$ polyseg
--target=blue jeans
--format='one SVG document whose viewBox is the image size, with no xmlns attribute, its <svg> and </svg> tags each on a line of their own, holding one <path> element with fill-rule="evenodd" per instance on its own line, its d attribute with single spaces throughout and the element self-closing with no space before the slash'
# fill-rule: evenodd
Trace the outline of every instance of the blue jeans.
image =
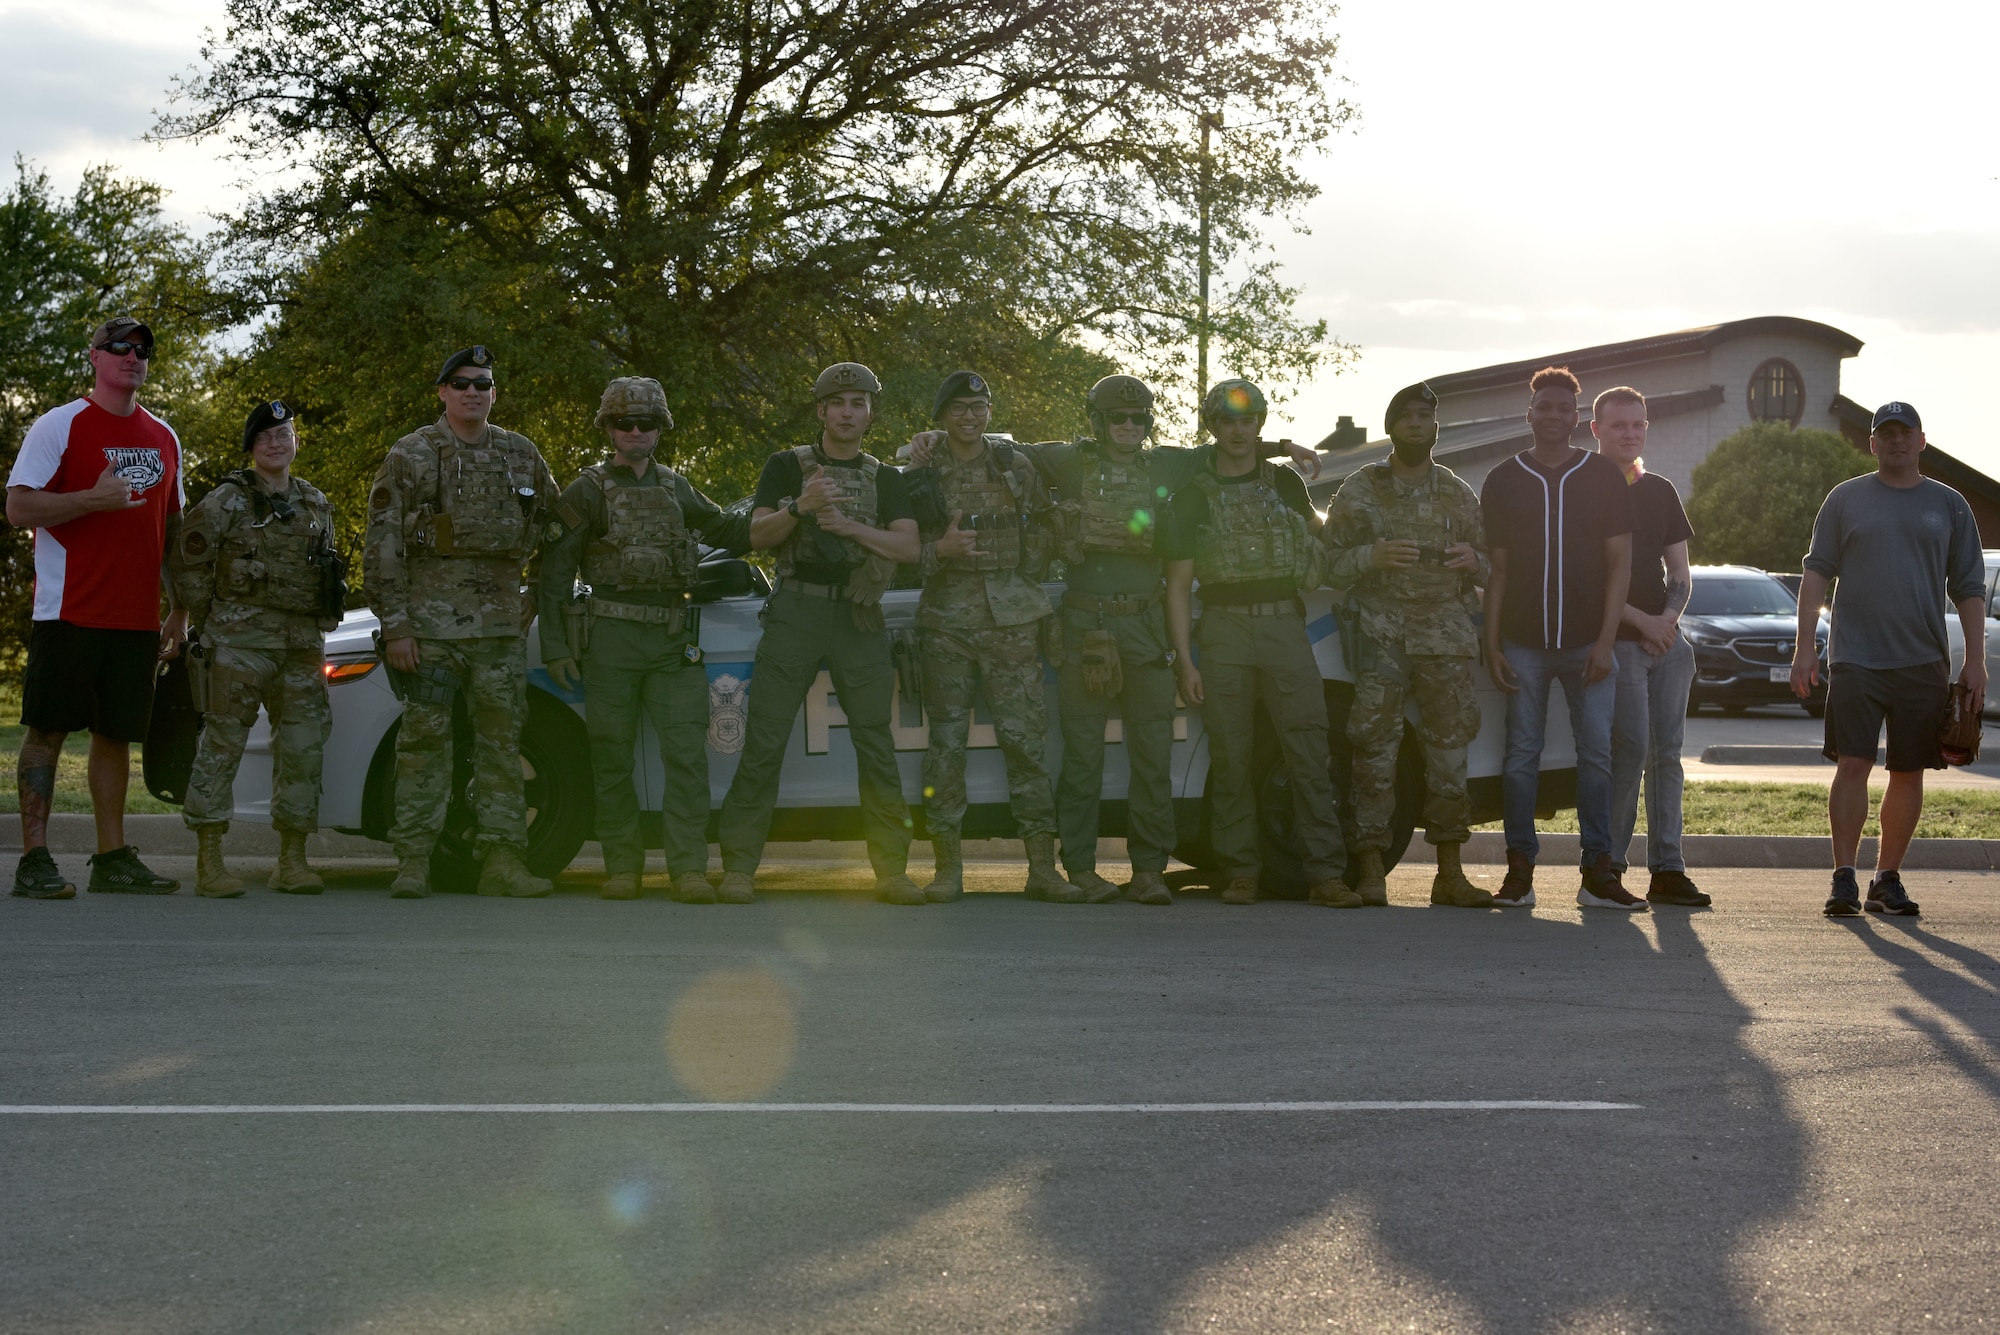
<svg viewBox="0 0 2000 1335">
<path fill-rule="evenodd" d="M 1616 703 L 1612 752 L 1613 815 L 1611 845 L 1614 864 L 1624 864 L 1636 823 L 1640 781 L 1643 772 L 1648 824 L 1647 861 L 1649 871 L 1686 871 L 1682 850 L 1684 775 L 1681 756 L 1686 708 L 1697 664 L 1690 644 L 1677 634 L 1674 646 L 1662 655 L 1651 655 L 1637 641 L 1617 641 Z"/>
<path fill-rule="evenodd" d="M 1576 788 L 1582 864 L 1587 865 L 1611 850 L 1611 738 L 1616 699 L 1616 674 L 1587 685 L 1582 677 L 1591 646 L 1549 651 L 1503 641 L 1503 650 L 1517 677 L 1519 689 L 1507 697 L 1507 738 L 1503 777 L 1503 816 L 1507 850 L 1534 857 L 1539 853 L 1535 814 L 1550 684 L 1560 681 L 1568 706 L 1576 753 Z"/>
</svg>

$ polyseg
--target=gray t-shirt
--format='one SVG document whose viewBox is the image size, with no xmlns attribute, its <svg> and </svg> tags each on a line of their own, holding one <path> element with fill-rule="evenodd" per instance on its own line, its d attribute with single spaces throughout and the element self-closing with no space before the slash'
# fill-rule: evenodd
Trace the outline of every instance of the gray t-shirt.
<svg viewBox="0 0 2000 1335">
<path fill-rule="evenodd" d="M 1873 473 L 1845 481 L 1832 488 L 1817 516 L 1804 569 L 1838 581 L 1833 604 L 1829 662 L 1879 670 L 1947 662 L 1950 653 L 1945 620 L 1945 605 L 1984 594 L 1984 572 L 1979 533 L 1968 503 L 1955 489 L 1927 477 L 1911 488 L 1892 487 Z"/>
</svg>

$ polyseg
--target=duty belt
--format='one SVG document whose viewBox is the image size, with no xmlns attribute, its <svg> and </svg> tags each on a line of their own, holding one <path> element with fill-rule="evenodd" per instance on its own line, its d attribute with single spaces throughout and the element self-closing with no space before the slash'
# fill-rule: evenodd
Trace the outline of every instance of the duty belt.
<svg viewBox="0 0 2000 1335">
<path fill-rule="evenodd" d="M 1159 603 L 1158 591 L 1131 594 L 1095 595 L 1067 590 L 1063 594 L 1063 609 L 1114 617 L 1138 615 L 1148 611 Z"/>
<path fill-rule="evenodd" d="M 1218 603 L 1205 606 L 1204 611 L 1232 612 L 1257 617 L 1303 615 L 1303 605 L 1296 599 L 1266 602 L 1248 603 Z"/>
<path fill-rule="evenodd" d="M 780 580 L 778 587 L 779 592 L 789 591 L 812 597 L 834 600 L 843 600 L 848 597 L 845 585 L 833 585 L 814 583 L 787 577 Z"/>
<path fill-rule="evenodd" d="M 593 597 L 586 603 L 587 615 L 596 618 L 604 618 L 666 626 L 671 630 L 677 630 L 684 622 L 686 610 L 683 604 L 660 606 L 621 603 Z"/>
</svg>

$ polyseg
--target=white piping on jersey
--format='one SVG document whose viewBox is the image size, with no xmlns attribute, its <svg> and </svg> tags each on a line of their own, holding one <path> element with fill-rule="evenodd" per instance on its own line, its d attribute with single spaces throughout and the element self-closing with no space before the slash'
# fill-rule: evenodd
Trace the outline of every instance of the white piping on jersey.
<svg viewBox="0 0 2000 1335">
<path fill-rule="evenodd" d="M 1540 470 L 1524 463 L 1518 454 L 1510 458 L 1541 485 L 1544 499 L 1544 558 L 1541 589 L 1543 605 L 1543 638 L 1545 647 L 1554 648 L 1561 643 L 1563 628 L 1563 583 L 1564 561 L 1563 525 L 1559 521 L 1566 503 L 1566 485 L 1568 480 L 1590 457 L 1591 451 L 1579 451 L 1577 459 L 1558 475 L 1552 512 L 1548 480 Z M 1549 595 L 1551 553 L 1553 553 L 1556 596 L 1552 601 Z M 1550 634 L 1550 610 L 1553 603 L 1555 613 L 1555 635 Z M 1552 539 L 1550 533 L 1552 518 L 1556 521 Z"/>
</svg>

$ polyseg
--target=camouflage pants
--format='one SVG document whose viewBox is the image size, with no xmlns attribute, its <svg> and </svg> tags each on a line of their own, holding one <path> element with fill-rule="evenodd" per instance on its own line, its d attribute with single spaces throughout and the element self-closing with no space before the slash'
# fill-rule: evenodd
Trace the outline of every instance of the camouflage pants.
<svg viewBox="0 0 2000 1335">
<path fill-rule="evenodd" d="M 1401 656 L 1384 671 L 1365 671 L 1358 677 L 1346 732 L 1352 748 L 1352 795 L 1356 824 L 1356 849 L 1387 850 L 1395 798 L 1397 758 L 1402 739 L 1406 698 L 1415 702 L 1418 714 L 1417 732 L 1424 756 L 1427 794 L 1423 813 L 1429 844 L 1462 843 L 1468 838 L 1467 748 L 1480 726 L 1470 658 L 1428 655 Z"/>
<path fill-rule="evenodd" d="M 470 795 L 476 820 L 475 847 L 481 856 L 497 845 L 525 848 L 526 818 L 519 733 L 526 713 L 525 641 L 516 637 L 482 637 L 462 640 L 418 639 L 421 660 L 456 673 L 470 715 L 474 753 Z M 405 702 L 396 745 L 395 821 L 389 835 L 400 860 L 427 858 L 444 827 L 453 770 L 452 705 Z"/>
<path fill-rule="evenodd" d="M 306 834 L 316 831 L 324 744 L 332 724 L 320 648 L 252 649 L 213 645 L 203 728 L 184 806 L 184 820 L 190 828 L 230 821 L 234 807 L 233 782 L 260 705 L 270 717 L 274 757 L 270 813 L 277 828 Z"/>
<path fill-rule="evenodd" d="M 1102 617 L 1103 627 L 1116 637 L 1122 666 L 1123 691 L 1116 697 L 1128 762 L 1127 834 L 1129 855 L 1134 871 L 1164 872 L 1176 840 L 1176 822 L 1170 786 L 1176 688 L 1168 659 L 1163 609 L 1156 605 L 1141 614 Z M 1113 699 L 1088 691 L 1079 650 L 1084 636 L 1100 627 L 1096 612 L 1063 610 L 1064 663 L 1058 668 L 1058 700 L 1063 751 L 1057 794 L 1063 866 L 1076 873 L 1095 869 L 1105 762 L 1105 734 Z"/>
<path fill-rule="evenodd" d="M 1040 623 L 957 632 L 925 629 L 922 652 L 924 701 L 929 724 L 928 745 L 923 765 L 927 822 L 932 830 L 959 831 L 967 807 L 966 752 L 975 693 L 982 683 L 1006 766 L 1017 838 L 1055 834 L 1056 816 L 1044 752 L 1048 721 L 1039 649 Z"/>
</svg>

